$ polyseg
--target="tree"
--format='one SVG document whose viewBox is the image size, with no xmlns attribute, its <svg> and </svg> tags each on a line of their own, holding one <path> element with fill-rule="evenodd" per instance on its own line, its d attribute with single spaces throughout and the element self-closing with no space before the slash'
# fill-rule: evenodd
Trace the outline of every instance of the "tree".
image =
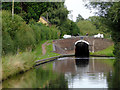
<svg viewBox="0 0 120 90">
<path fill-rule="evenodd" d="M 14 16 L 14 20 L 12 20 L 12 17 L 11 12 L 4 10 L 2 12 L 2 17 L 1 16 L 0 18 L 2 18 L 2 36 L 3 36 L 2 41 L 2 50 L 3 54 L 13 53 L 14 54 L 16 53 L 18 49 L 23 51 L 24 50 L 28 48 L 29 47 L 31 47 L 31 50 L 34 46 L 35 40 L 34 36 L 34 32 L 33 31 L 20 16 L 15 14 Z"/>
<path fill-rule="evenodd" d="M 48 15 L 48 19 L 50 22 L 50 23 L 55 25 L 60 29 L 61 33 L 61 37 L 65 34 L 76 35 L 81 32 L 79 30 L 79 29 L 75 22 L 72 21 L 67 18 L 69 11 L 68 12 L 67 8 L 64 7 L 64 3 L 55 3 L 56 7 L 55 8 L 51 7 L 45 12 L 41 15 L 47 18 L 47 13 Z"/>
<path fill-rule="evenodd" d="M 71 30 L 70 34 L 76 36 L 80 34 L 80 31 L 76 23 L 72 21 L 71 22 L 71 26 L 70 30 Z"/>
<path fill-rule="evenodd" d="M 62 24 L 61 25 L 60 27 L 59 27 L 61 31 L 61 38 L 64 34 L 75 35 L 75 36 L 78 35 L 80 33 L 79 29 L 76 23 L 68 19 Z"/>
<path fill-rule="evenodd" d="M 104 22 L 105 24 L 106 25 L 107 25 L 112 32 L 112 38 L 115 44 L 114 47 L 115 45 L 114 53 L 117 58 L 120 58 L 120 31 L 119 27 L 120 23 L 120 2 L 98 2 L 100 3 L 96 2 L 94 2 L 90 3 L 89 5 L 86 5 L 94 8 L 99 8 L 97 13 L 99 13 L 97 14 L 104 18 L 103 24 Z"/>
<path fill-rule="evenodd" d="M 99 29 L 101 25 L 100 20 L 101 20 L 99 16 L 91 16 L 93 17 L 89 17 L 88 20 L 92 22 L 92 25 L 93 23 L 96 27 L 96 29 Z"/>
<path fill-rule="evenodd" d="M 83 20 L 85 21 L 79 21 L 77 24 L 78 28 L 79 26 L 80 32 L 82 35 L 86 35 L 87 32 L 89 35 L 93 35 L 98 33 L 99 32 L 101 31 L 96 30 L 96 26 L 89 21 L 87 20 Z"/>
<path fill-rule="evenodd" d="M 77 19 L 76 17 L 76 22 L 79 22 L 80 20 L 84 20 L 84 19 L 79 13 Z"/>
<path fill-rule="evenodd" d="M 49 9 L 40 16 L 44 16 L 44 17 L 49 19 L 47 20 L 49 20 L 51 24 L 55 24 L 55 25 L 59 26 L 67 20 L 67 16 L 69 12 L 67 9 L 67 8 L 64 7 L 64 3 L 52 3 L 53 6 L 48 8 Z M 48 18 L 47 16 L 48 14 Z"/>
<path fill-rule="evenodd" d="M 99 16 L 94 16 L 90 17 L 86 20 L 90 20 L 88 21 L 92 22 L 92 25 L 93 23 L 96 27 L 96 29 L 104 33 L 105 37 L 109 38 L 109 37 L 111 33 L 111 32 L 107 26 L 107 25 L 102 22 L 104 22 L 104 18 Z"/>
<path fill-rule="evenodd" d="M 45 12 L 45 10 L 46 12 L 49 7 L 54 7 L 53 4 L 54 3 L 44 2 L 15 2 L 14 8 L 15 10 L 15 14 L 17 14 L 21 15 L 24 20 L 27 21 L 28 24 L 29 20 L 33 18 L 35 21 L 38 21 L 41 14 Z M 11 9 L 12 5 L 12 2 L 3 2 L 2 5 L 2 9 L 5 10 L 11 10 L 12 8 Z"/>
</svg>

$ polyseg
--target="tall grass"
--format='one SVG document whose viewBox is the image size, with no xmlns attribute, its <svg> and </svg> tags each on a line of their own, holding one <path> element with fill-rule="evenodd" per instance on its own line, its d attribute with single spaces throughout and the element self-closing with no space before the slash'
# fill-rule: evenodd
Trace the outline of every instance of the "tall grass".
<svg viewBox="0 0 120 90">
<path fill-rule="evenodd" d="M 29 52 L 24 52 L 24 53 L 17 55 L 9 55 L 2 58 L 2 78 L 4 79 L 8 77 L 9 76 L 13 76 L 11 75 L 16 74 L 20 72 L 23 72 L 31 68 L 35 63 L 34 62 L 36 57 L 33 53 Z"/>
</svg>

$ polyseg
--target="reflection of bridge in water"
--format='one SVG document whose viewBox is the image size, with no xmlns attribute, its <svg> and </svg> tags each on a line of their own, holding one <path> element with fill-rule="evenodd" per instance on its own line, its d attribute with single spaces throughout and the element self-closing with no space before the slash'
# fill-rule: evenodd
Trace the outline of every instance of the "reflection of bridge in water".
<svg viewBox="0 0 120 90">
<path fill-rule="evenodd" d="M 74 38 L 70 38 L 57 40 L 54 41 L 54 46 L 53 44 L 54 48 L 54 51 L 61 54 L 67 54 L 65 53 L 70 54 L 76 53 L 73 51 L 75 50 L 75 46 L 74 46 L 76 41 L 80 40 L 81 37 L 72 37 Z M 89 44 L 89 51 L 92 52 L 102 50 L 108 47 L 109 46 L 113 45 L 113 42 L 111 40 L 100 38 L 88 37 L 84 37 L 83 40 L 87 41 Z"/>
<path fill-rule="evenodd" d="M 66 58 L 63 60 L 58 60 L 54 62 L 54 65 L 53 70 L 57 71 L 58 72 L 66 73 L 67 72 L 73 74 L 80 73 L 78 74 L 82 73 L 81 74 L 84 72 L 85 73 L 91 73 L 104 72 L 108 72 L 112 70 L 112 67 L 105 63 L 104 64 L 104 60 L 96 60 L 93 58 L 89 60 L 87 60 L 87 59 L 82 61 L 82 59 L 78 60 L 80 59 L 76 59 L 76 60 L 73 58 L 68 58 L 70 57 Z"/>
<path fill-rule="evenodd" d="M 105 88 L 109 87 L 107 85 L 106 79 L 107 81 L 107 76 L 109 72 L 113 71 L 112 66 L 109 65 L 105 63 L 103 59 L 99 60 L 100 59 L 90 58 L 90 60 L 86 59 L 87 60 L 79 59 L 71 58 L 67 57 L 67 58 L 58 59 L 58 60 L 54 62 L 53 66 L 53 70 L 56 72 L 63 73 L 65 76 L 65 78 L 68 82 L 68 87 L 71 88 Z M 104 59 L 107 60 L 109 59 Z"/>
</svg>

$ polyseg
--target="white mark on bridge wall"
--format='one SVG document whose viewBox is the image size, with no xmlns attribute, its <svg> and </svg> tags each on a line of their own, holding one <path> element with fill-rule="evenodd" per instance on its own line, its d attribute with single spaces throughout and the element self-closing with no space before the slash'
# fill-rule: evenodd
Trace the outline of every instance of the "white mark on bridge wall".
<svg viewBox="0 0 120 90">
<path fill-rule="evenodd" d="M 93 40 L 92 52 L 94 53 L 94 48 L 95 40 Z"/>
<path fill-rule="evenodd" d="M 55 46 L 55 44 L 53 44 L 53 51 L 56 51 Z"/>
</svg>

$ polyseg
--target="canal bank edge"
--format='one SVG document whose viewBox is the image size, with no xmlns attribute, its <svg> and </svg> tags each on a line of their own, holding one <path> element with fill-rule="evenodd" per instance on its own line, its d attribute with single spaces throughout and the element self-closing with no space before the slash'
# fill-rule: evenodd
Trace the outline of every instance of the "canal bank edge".
<svg viewBox="0 0 120 90">
<path fill-rule="evenodd" d="M 73 54 L 64 54 L 66 55 L 61 55 L 53 57 L 40 60 L 34 62 L 37 64 L 34 66 L 38 66 L 38 65 L 46 63 L 52 61 L 57 60 L 59 58 L 66 57 L 70 57 L 75 55 Z"/>
<path fill-rule="evenodd" d="M 66 55 L 61 55 L 49 58 L 39 60 L 35 61 L 36 64 L 32 66 L 32 67 L 27 70 L 23 71 L 21 71 L 18 73 L 16 74 L 20 74 L 28 71 L 34 68 L 35 67 L 40 65 L 43 64 L 56 60 L 59 58 L 66 57 L 71 57 L 76 55 L 74 54 L 64 54 Z M 91 55 L 89 56 L 96 57 L 111 57 L 113 56 L 100 55 Z M 6 80 L 12 76 L 10 76 L 6 77 L 8 78 L 2 79 L 2 81 Z M 0 80 L 0 82 L 1 82 L 1 81 Z"/>
<path fill-rule="evenodd" d="M 35 61 L 36 64 L 27 70 L 23 71 L 21 71 L 18 73 L 17 74 L 25 73 L 26 72 L 34 68 L 35 67 L 40 65 L 43 64 L 56 60 L 59 58 L 66 57 L 71 57 L 76 55 L 74 54 L 64 54 L 66 55 L 61 55 L 53 57 L 40 60 Z M 91 55 L 89 56 L 96 57 L 111 57 L 113 56 L 100 55 Z M 8 76 L 7 78 L 1 80 L 3 81 L 8 79 L 12 76 Z M 0 80 L 0 82 L 1 82 L 1 81 Z"/>
<path fill-rule="evenodd" d="M 49 62 L 56 60 L 59 58 L 66 57 L 71 57 L 76 55 L 74 54 L 64 54 L 66 55 L 61 55 L 53 57 L 40 60 L 35 61 L 36 65 L 34 66 L 36 66 Z M 91 55 L 89 56 L 96 57 L 114 57 L 112 56 L 100 55 Z"/>
</svg>

